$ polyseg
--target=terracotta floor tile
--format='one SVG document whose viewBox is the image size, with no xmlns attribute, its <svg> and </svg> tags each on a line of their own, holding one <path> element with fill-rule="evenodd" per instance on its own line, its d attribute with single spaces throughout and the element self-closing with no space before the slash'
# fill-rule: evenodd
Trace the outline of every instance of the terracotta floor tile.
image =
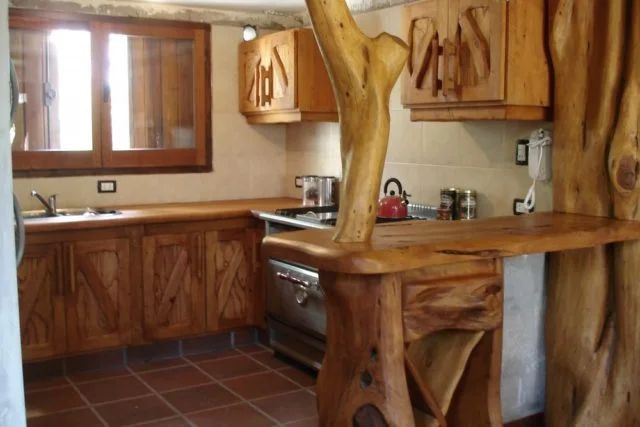
<svg viewBox="0 0 640 427">
<path fill-rule="evenodd" d="M 128 376 L 112 378 L 94 382 L 77 384 L 77 386 L 81 393 L 93 404 L 136 397 L 143 395 L 152 393 L 152 391 L 135 377 L 130 375 Z"/>
<path fill-rule="evenodd" d="M 289 364 L 275 356 L 271 351 L 262 352 L 251 354 L 251 357 L 255 359 L 269 367 L 273 369 L 277 369 L 291 366 Z"/>
<path fill-rule="evenodd" d="M 242 355 L 241 356 L 216 360 L 199 363 L 199 366 L 208 373 L 218 380 L 221 380 L 239 376 L 261 372 L 268 370 L 267 368 L 246 356 Z"/>
<path fill-rule="evenodd" d="M 170 408 L 156 396 L 147 396 L 144 397 L 96 406 L 95 408 L 110 426 L 120 426 L 158 419 L 166 418 L 174 415 L 174 411 Z"/>
<path fill-rule="evenodd" d="M 194 367 L 192 366 L 184 366 L 175 368 L 145 373 L 140 374 L 140 377 L 152 387 L 160 392 L 211 382 L 211 379 Z"/>
<path fill-rule="evenodd" d="M 254 353 L 258 353 L 266 351 L 271 351 L 269 348 L 259 344 L 249 344 L 251 345 L 239 346 L 237 348 L 238 350 L 244 353 L 250 354 Z"/>
<path fill-rule="evenodd" d="M 298 384 L 304 387 L 310 387 L 316 384 L 316 378 L 317 374 L 313 371 L 301 368 L 295 367 L 290 367 L 278 370 L 278 371 Z"/>
<path fill-rule="evenodd" d="M 80 383 L 84 382 L 101 380 L 121 376 L 130 375 L 130 372 L 124 367 L 113 367 L 109 368 L 91 371 L 82 372 L 68 375 L 69 380 L 75 383 Z"/>
<path fill-rule="evenodd" d="M 305 391 L 302 390 L 295 392 L 252 401 L 259 408 L 273 418 L 282 423 L 290 422 L 300 420 L 317 416 L 317 407 L 315 397 Z"/>
<path fill-rule="evenodd" d="M 274 423 L 244 402 L 240 404 L 234 405 L 190 415 L 188 415 L 189 420 L 199 427 L 269 427 Z"/>
<path fill-rule="evenodd" d="M 273 372 L 266 372 L 227 380 L 222 382 L 228 387 L 246 399 L 254 399 L 295 390 L 300 388 L 300 387 L 279 375 Z"/>
<path fill-rule="evenodd" d="M 166 400 L 177 409 L 183 413 L 196 411 L 229 405 L 240 401 L 240 399 L 219 385 L 214 383 L 166 393 L 162 394 Z"/>
<path fill-rule="evenodd" d="M 224 350 L 216 351 L 198 354 L 196 355 L 185 356 L 185 358 L 193 362 L 197 362 L 227 358 L 241 355 L 241 353 L 236 350 L 232 349 L 226 349 Z"/>
<path fill-rule="evenodd" d="M 28 392 L 26 395 L 26 403 L 27 417 L 38 416 L 67 410 L 84 406 L 86 406 L 79 394 L 70 386 L 67 386 L 58 388 L 40 391 Z"/>
<path fill-rule="evenodd" d="M 285 424 L 290 427 L 318 427 L 319 425 L 319 419 L 316 417 L 312 418 L 311 418 L 294 422 L 290 423 Z"/>
<path fill-rule="evenodd" d="M 190 424 L 181 417 L 175 417 L 173 418 L 167 419 L 148 422 L 149 423 L 136 424 L 135 427 L 190 427 Z"/>
<path fill-rule="evenodd" d="M 25 385 L 25 391 L 33 391 L 69 385 L 69 383 L 65 377 L 61 376 L 55 377 L 26 382 Z"/>
<path fill-rule="evenodd" d="M 103 424 L 90 409 L 85 408 L 59 413 L 52 414 L 34 418 L 30 418 L 27 423 L 28 427 L 94 427 L 103 426 Z"/>
<path fill-rule="evenodd" d="M 143 372 L 182 366 L 186 365 L 187 363 L 184 359 L 180 358 L 171 358 L 169 359 L 155 360 L 148 362 L 142 362 L 130 364 L 129 366 L 133 371 L 138 372 Z"/>
</svg>

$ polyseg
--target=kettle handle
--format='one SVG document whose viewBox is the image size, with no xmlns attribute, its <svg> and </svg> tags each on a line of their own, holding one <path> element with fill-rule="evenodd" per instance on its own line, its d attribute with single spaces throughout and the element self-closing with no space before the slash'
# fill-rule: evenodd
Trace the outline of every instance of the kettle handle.
<svg viewBox="0 0 640 427">
<path fill-rule="evenodd" d="M 402 196 L 403 192 L 401 182 L 396 178 L 390 178 L 385 182 L 384 187 L 384 194 L 387 195 L 388 188 L 391 183 L 395 183 L 397 185 L 398 189 L 398 195 Z"/>
</svg>

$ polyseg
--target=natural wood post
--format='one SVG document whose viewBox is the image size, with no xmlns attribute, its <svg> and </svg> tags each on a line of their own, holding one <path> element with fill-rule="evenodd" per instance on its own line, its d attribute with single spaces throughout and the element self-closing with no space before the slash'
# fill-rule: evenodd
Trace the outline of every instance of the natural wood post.
<svg viewBox="0 0 640 427">
<path fill-rule="evenodd" d="M 414 426 L 413 417 L 405 373 L 402 319 L 402 303 L 401 280 L 395 274 L 370 276 L 339 274 L 321 272 L 321 280 L 327 303 L 327 346 L 322 368 L 319 374 L 317 388 L 320 426 L 350 427 L 405 427 Z"/>
<path fill-rule="evenodd" d="M 408 48 L 402 40 L 386 33 L 372 39 L 362 33 L 353 19 L 344 0 L 306 0 L 314 31 L 332 82 L 340 119 L 343 181 L 341 185 L 340 208 L 334 239 L 339 242 L 369 242 L 376 221 L 377 203 L 389 136 L 389 100 L 391 91 L 408 57 Z"/>
<path fill-rule="evenodd" d="M 585 1 L 581 0 L 551 0 L 552 24 L 551 43 L 556 82 L 554 156 L 554 209 L 557 211 L 640 220 L 638 195 L 640 92 L 640 0 Z M 640 364 L 637 359 L 640 352 L 640 288 L 637 283 L 640 272 L 640 243 L 632 242 L 551 255 L 547 319 L 547 387 L 546 426 L 629 426 L 637 424 L 640 417 Z"/>
</svg>

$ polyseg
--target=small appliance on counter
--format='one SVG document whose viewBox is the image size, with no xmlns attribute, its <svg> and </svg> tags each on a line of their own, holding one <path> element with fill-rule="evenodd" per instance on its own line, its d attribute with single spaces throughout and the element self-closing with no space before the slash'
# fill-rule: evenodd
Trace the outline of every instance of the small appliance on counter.
<svg viewBox="0 0 640 427">
<path fill-rule="evenodd" d="M 378 211 L 377 216 L 382 219 L 389 220 L 398 220 L 405 219 L 408 215 L 408 199 L 409 195 L 403 190 L 401 182 L 396 178 L 390 178 L 385 183 L 383 189 L 384 193 L 384 197 L 379 200 L 378 205 Z M 390 184 L 396 184 L 398 192 L 397 196 L 394 190 L 389 190 Z"/>
<path fill-rule="evenodd" d="M 339 180 L 335 177 L 331 176 L 303 175 L 305 176 L 295 176 L 295 184 L 296 188 L 302 188 L 302 196 L 303 206 L 332 206 L 338 204 L 337 189 Z"/>
</svg>

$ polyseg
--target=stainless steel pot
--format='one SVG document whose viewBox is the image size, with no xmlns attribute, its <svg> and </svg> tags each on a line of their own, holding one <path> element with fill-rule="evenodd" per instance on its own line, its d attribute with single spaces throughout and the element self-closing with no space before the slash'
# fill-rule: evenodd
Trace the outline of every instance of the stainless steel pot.
<svg viewBox="0 0 640 427">
<path fill-rule="evenodd" d="M 315 175 L 306 175 L 302 176 L 295 176 L 295 184 L 296 188 L 302 188 L 302 196 L 303 206 L 319 206 L 319 195 L 318 191 L 319 177 Z"/>
</svg>

